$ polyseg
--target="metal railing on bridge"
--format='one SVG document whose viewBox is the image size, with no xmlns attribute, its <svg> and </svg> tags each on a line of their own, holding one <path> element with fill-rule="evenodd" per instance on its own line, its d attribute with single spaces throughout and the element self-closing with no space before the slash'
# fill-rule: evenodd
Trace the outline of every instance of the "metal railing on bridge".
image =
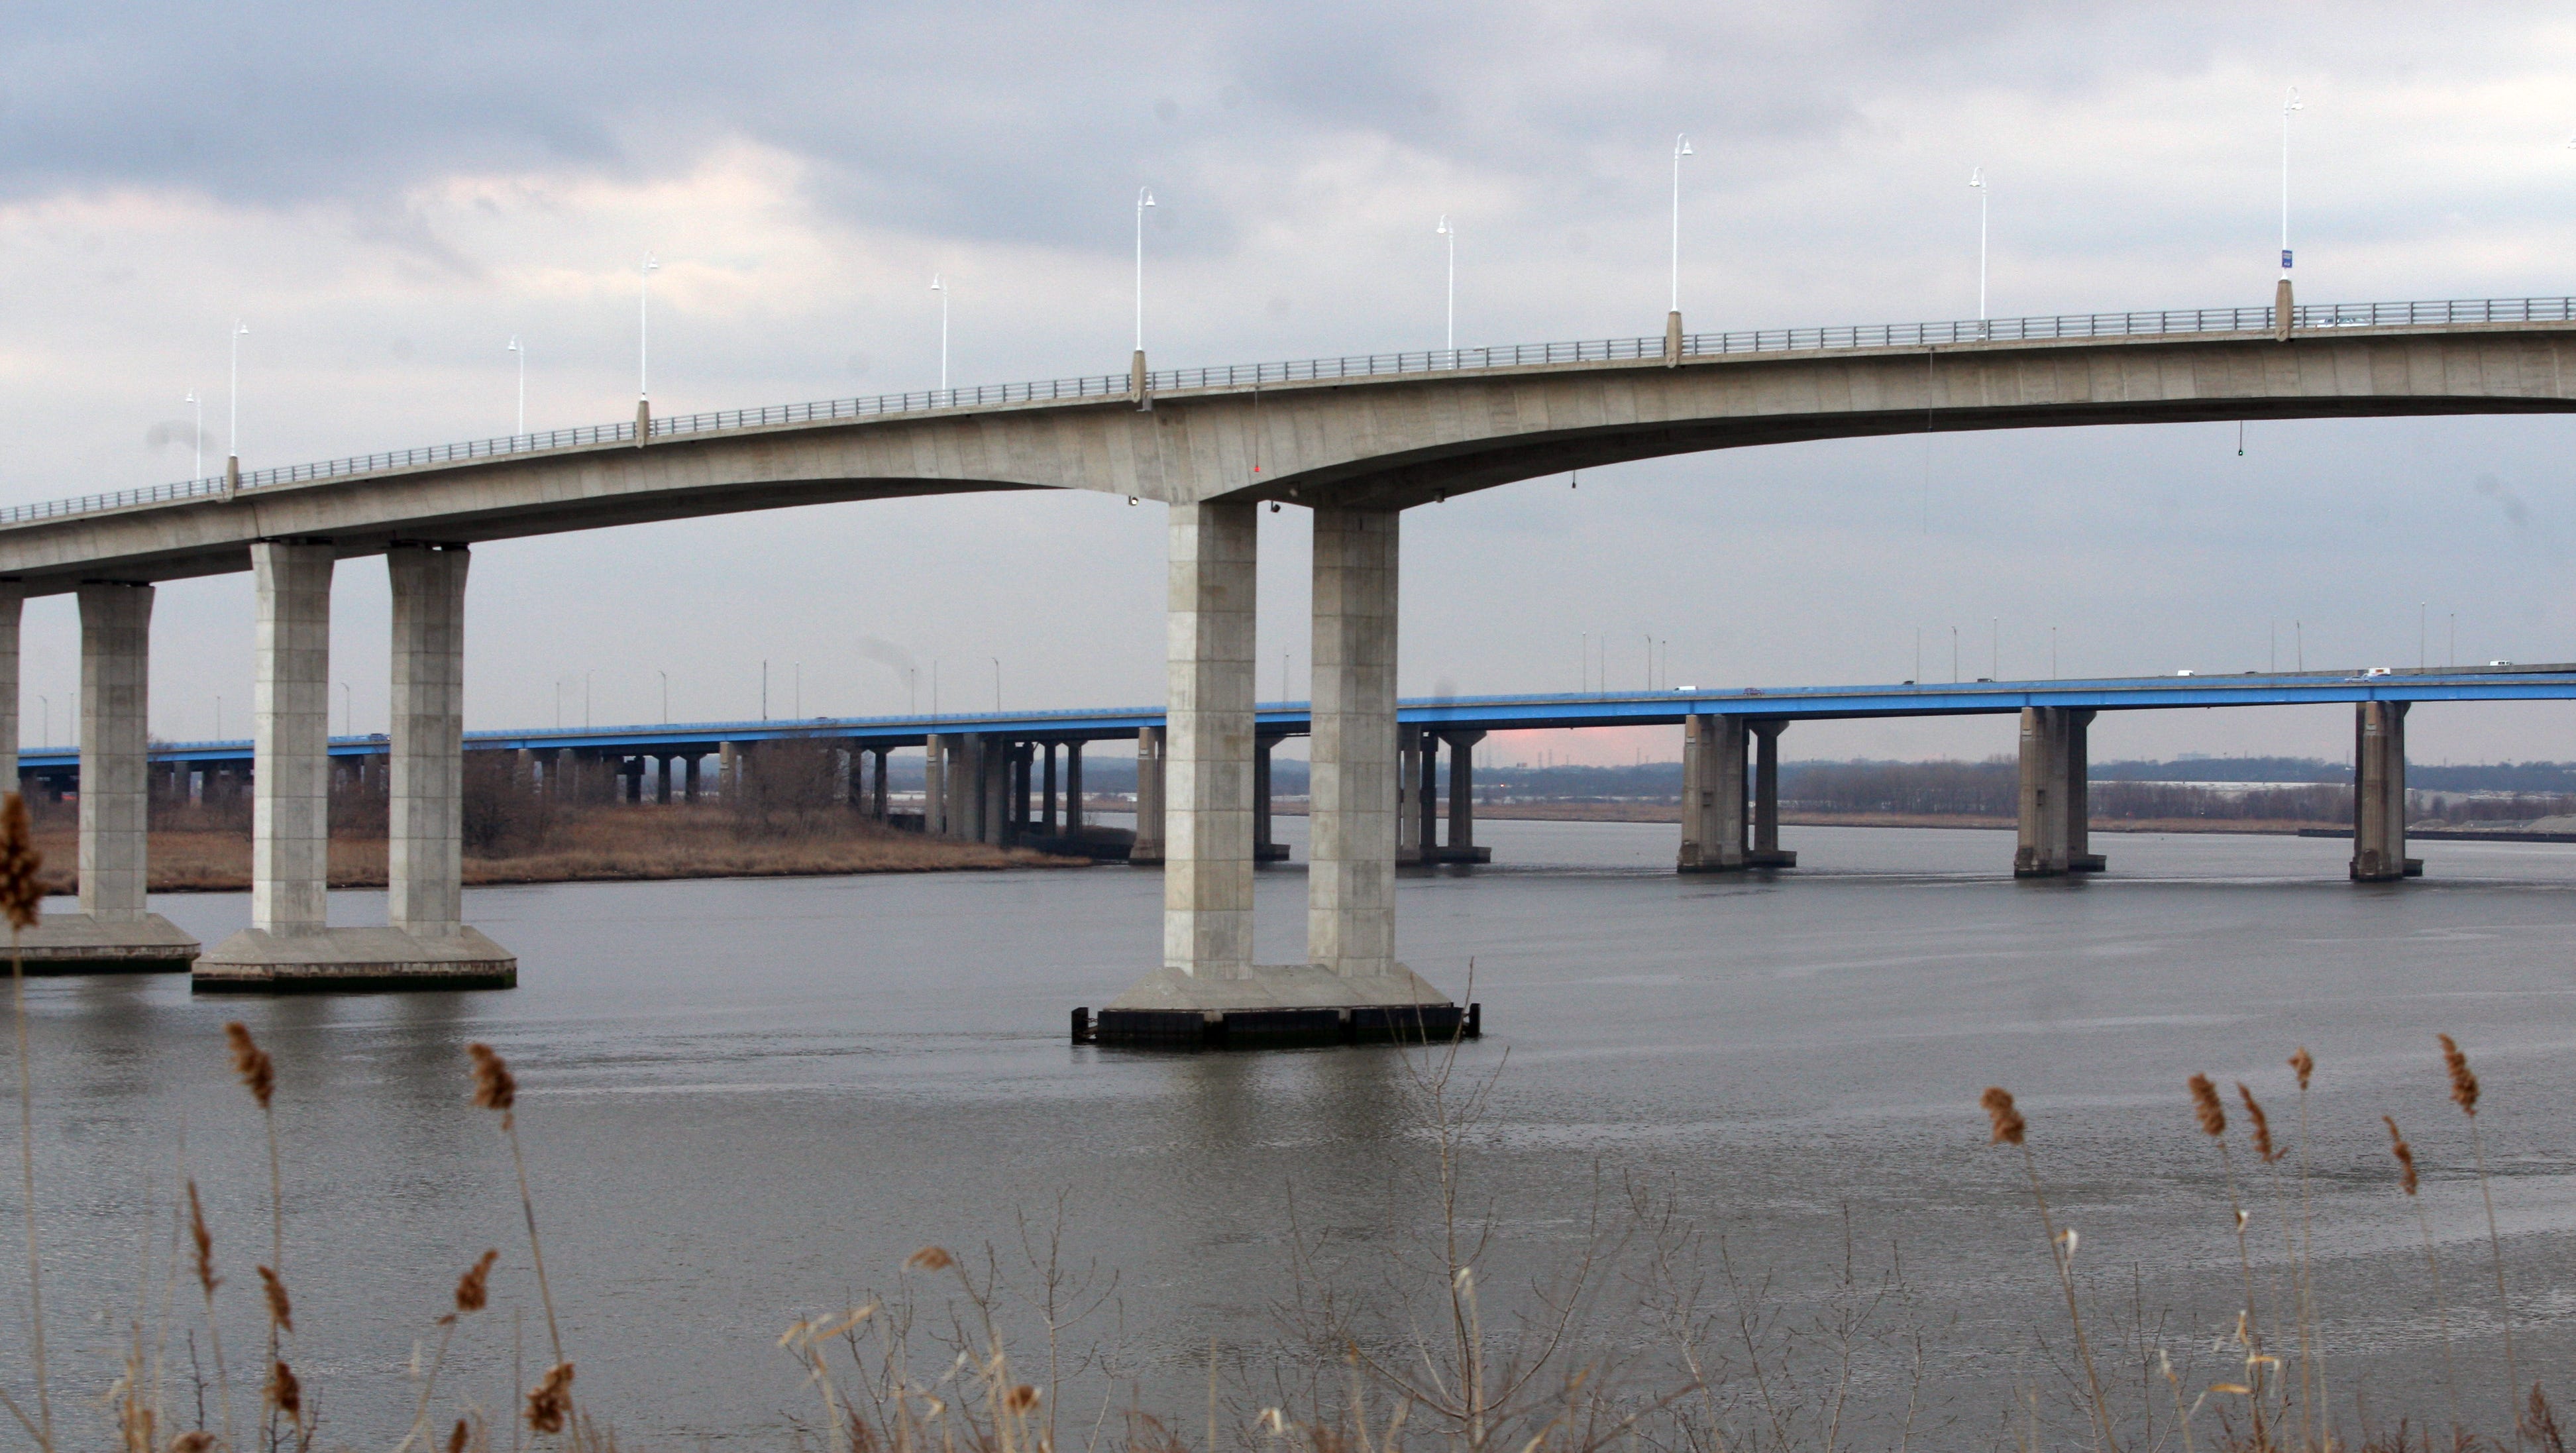
<svg viewBox="0 0 2576 1453">
<path fill-rule="evenodd" d="M 2144 336 L 2259 334 L 2274 331 L 2274 308 L 2262 307 L 2096 313 L 2003 319 L 1698 333 L 1683 337 L 1684 357 L 1848 349 L 1903 348 Z M 1156 393 L 1577 363 L 1657 360 L 1665 356 L 1663 337 L 1643 337 L 1372 354 L 1282 362 L 1151 371 L 1146 386 Z M 706 412 L 650 420 L 650 439 L 761 427 L 926 412 L 1128 396 L 1133 376 L 1121 373 Z M 243 472 L 236 487 L 245 490 L 426 466 L 635 442 L 635 424 L 624 422 L 415 448 Z M 2293 330 L 2576 321 L 2576 297 L 2294 305 Z M 222 495 L 235 486 L 218 477 L 0 508 L 0 526 Z"/>
</svg>

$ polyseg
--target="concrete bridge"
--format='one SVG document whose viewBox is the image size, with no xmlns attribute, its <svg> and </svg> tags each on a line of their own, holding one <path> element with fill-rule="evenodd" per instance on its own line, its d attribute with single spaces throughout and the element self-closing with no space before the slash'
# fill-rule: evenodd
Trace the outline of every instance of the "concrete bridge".
<svg viewBox="0 0 2576 1453">
<path fill-rule="evenodd" d="M 1208 1019 L 1455 1010 L 1392 957 L 1399 755 L 1394 689 L 1399 522 L 1405 508 L 1568 469 L 1709 449 L 1903 432 L 2155 422 L 2576 411 L 2576 300 L 2543 299 L 2299 307 L 2284 294 L 2270 307 L 1693 336 L 1673 317 L 1661 337 L 1154 373 L 1139 355 L 1128 374 L 691 416 L 333 461 L 30 507 L 0 513 L 5 733 L 14 755 L 16 602 L 26 595 L 79 592 L 83 643 L 82 917 L 48 929 L 65 957 L 164 963 L 196 951 L 143 911 L 144 671 L 154 581 L 249 569 L 258 595 L 253 927 L 196 961 L 201 985 L 249 987 L 509 981 L 515 961 L 461 922 L 456 828 L 461 764 L 462 603 L 469 546 L 483 540 L 789 505 L 985 490 L 1085 488 L 1169 505 L 1169 705 L 1162 743 L 1167 858 L 1164 962 L 1111 1008 L 1139 1035 L 1171 1034 Z M 1252 963 L 1255 512 L 1263 501 L 1308 508 L 1314 526 L 1312 852 L 1306 964 Z M 391 921 L 385 930 L 327 929 L 322 922 L 329 584 L 338 559 L 386 554 L 394 591 Z M 2066 758 L 2077 723 L 2042 714 L 2029 726 Z"/>
</svg>

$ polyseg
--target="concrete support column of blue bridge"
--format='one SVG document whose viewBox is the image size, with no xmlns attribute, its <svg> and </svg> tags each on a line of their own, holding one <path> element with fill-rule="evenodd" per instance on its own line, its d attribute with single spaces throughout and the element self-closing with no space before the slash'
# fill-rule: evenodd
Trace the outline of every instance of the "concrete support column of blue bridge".
<svg viewBox="0 0 2576 1453">
<path fill-rule="evenodd" d="M 1162 728 L 1146 727 L 1138 730 L 1137 747 L 1134 836 L 1128 860 L 1132 865 L 1161 867 L 1166 859 L 1166 809 L 1165 734 Z"/>
<path fill-rule="evenodd" d="M 1683 785 L 1678 873 L 1732 872 L 1746 868 L 1746 747 L 1748 736 L 1744 718 L 1732 715 L 1690 714 L 1683 721 Z"/>
<path fill-rule="evenodd" d="M 1252 962 L 1256 504 L 1229 502 L 1171 506 L 1168 610 L 1169 690 L 1164 751 L 1165 962 L 1101 1012 L 1097 1037 L 1108 1042 L 1242 1045 L 1451 1031 L 1462 1011 L 1394 959 L 1397 511 L 1327 505 L 1315 507 L 1308 963 L 1258 966 Z"/>
<path fill-rule="evenodd" d="M 2422 862 L 2405 855 L 2406 789 L 2405 725 L 2408 702 L 2371 701 L 2356 703 L 2354 809 L 2354 849 L 2348 872 L 2355 882 L 2393 881 L 2422 874 Z"/>
<path fill-rule="evenodd" d="M 327 923 L 329 639 L 334 550 L 326 541 L 260 541 L 252 546 L 256 625 L 253 706 L 253 922 L 198 960 L 193 981 L 199 990 L 274 992 L 511 987 L 516 983 L 516 958 L 461 921 L 463 607 L 469 553 L 461 547 L 394 546 L 387 554 L 392 600 L 388 926 L 381 928 L 333 927 Z"/>
<path fill-rule="evenodd" d="M 1751 839 L 1745 853 L 1746 866 L 1754 868 L 1795 867 L 1798 854 L 1779 847 L 1779 738 L 1788 723 L 1784 718 L 1755 718 L 1748 724 L 1754 743 L 1755 766 L 1752 775 L 1749 812 Z"/>
<path fill-rule="evenodd" d="M 2016 878 L 2043 878 L 2102 871 L 2106 860 L 2089 850 L 2089 726 L 2095 712 L 2086 709 L 2030 707 L 2020 713 L 2017 839 L 2013 870 Z"/>
<path fill-rule="evenodd" d="M 200 953 L 198 941 L 147 908 L 149 622 L 156 592 L 148 585 L 96 581 L 78 586 L 81 652 L 79 743 L 79 912 L 51 914 L 20 937 L 23 959 L 30 974 L 185 972 Z M 19 630 L 24 586 L 0 581 L 0 705 L 0 739 L 5 739 L 8 784 L 16 786 Z"/>
</svg>

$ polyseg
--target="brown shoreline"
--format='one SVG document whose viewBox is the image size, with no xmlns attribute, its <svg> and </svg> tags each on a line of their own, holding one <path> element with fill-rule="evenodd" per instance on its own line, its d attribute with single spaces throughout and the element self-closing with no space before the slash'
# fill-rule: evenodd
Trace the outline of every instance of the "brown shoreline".
<svg viewBox="0 0 2576 1453">
<path fill-rule="evenodd" d="M 1087 860 L 881 830 L 819 839 L 730 842 L 696 824 L 631 822 L 577 826 L 561 848 L 512 857 L 464 859 L 463 878 L 468 887 L 577 882 L 623 882 L 752 877 L 807 877 L 1087 866 Z M 218 830 L 154 830 L 147 845 L 150 892 L 244 892 L 250 888 L 251 843 L 246 835 Z M 384 888 L 387 882 L 387 846 L 384 840 L 349 838 L 330 843 L 329 883 L 332 888 Z M 77 890 L 77 845 L 69 827 L 49 827 L 36 833 L 49 889 L 66 894 Z"/>
</svg>

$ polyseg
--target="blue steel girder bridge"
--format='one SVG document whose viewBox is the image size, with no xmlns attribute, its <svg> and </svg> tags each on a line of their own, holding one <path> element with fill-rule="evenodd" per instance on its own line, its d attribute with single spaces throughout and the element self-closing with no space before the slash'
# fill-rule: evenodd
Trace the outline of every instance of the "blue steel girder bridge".
<svg viewBox="0 0 2576 1453">
<path fill-rule="evenodd" d="M 49 929 L 67 960 L 195 962 L 201 986 L 258 988 L 513 981 L 516 960 L 462 922 L 459 849 L 464 585 L 470 545 L 487 540 L 794 505 L 993 490 L 1082 489 L 1168 504 L 1170 707 L 1156 732 L 1166 859 L 1163 964 L 1114 1006 L 1147 1018 L 1447 1005 L 1392 957 L 1402 749 L 1394 688 L 1399 524 L 1403 509 L 1527 478 L 1648 457 L 1785 442 L 1909 432 L 2191 421 L 2576 411 L 2576 300 L 2561 298 L 2294 307 L 2285 293 L 2270 307 L 1710 334 L 1550 344 L 1169 371 L 1116 375 L 656 419 L 279 468 L 0 512 L 0 704 L 14 754 L 16 603 L 28 595 L 79 593 L 83 652 L 82 916 Z M 204 956 L 142 905 L 148 734 L 143 685 L 154 582 L 247 569 L 257 597 L 253 927 Z M 1250 960 L 1258 738 L 1252 654 L 1257 506 L 1264 501 L 1306 507 L 1315 533 L 1308 963 L 1260 967 Z M 325 927 L 329 582 L 339 559 L 386 555 L 394 598 L 390 923 L 381 931 Z M 1727 867 L 1734 731 L 1765 715 L 1715 708 L 1682 714 L 1696 772 L 1684 852 Z M 2087 704 L 2029 706 L 2025 819 L 2063 821 Z M 934 773 L 979 781 L 1004 771 L 960 728 L 941 732 Z M 2366 784 L 2354 872 L 2368 878 L 2404 871 L 2374 810 Z M 2402 700 L 2363 700 L 2364 755 L 2402 749 Z M 2081 856 L 2044 831 L 2023 846 L 2032 872 Z"/>
<path fill-rule="evenodd" d="M 2395 738 L 2357 758 L 2355 879 L 2387 877 L 2386 863 L 2405 864 L 2403 716 L 2415 703 L 2576 700 L 2576 663 L 2477 667 L 1832 687 L 1708 689 L 1434 698 L 1398 702 L 1399 863 L 1488 862 L 1490 851 L 1474 843 L 1473 749 L 1489 732 L 1682 724 L 1690 804 L 1676 870 L 1690 873 L 1795 864 L 1779 847 L 1778 739 L 1794 722 L 1881 717 L 2019 714 L 2022 784 L 2016 874 L 2034 877 L 2102 869 L 2088 845 L 2086 729 L 2097 712 L 2342 704 L 2355 706 L 2357 743 Z M 827 717 L 465 732 L 465 751 L 510 754 L 516 790 L 669 804 L 736 792 L 757 743 L 815 743 L 834 754 L 837 800 L 878 820 L 1003 846 L 1038 843 L 1155 865 L 1163 862 L 1166 710 L 1160 706 L 879 717 Z M 248 789 L 256 743 L 242 739 L 154 744 L 152 794 L 163 800 L 223 801 Z M 1099 741 L 1138 743 L 1133 842 L 1085 823 L 1084 746 Z M 1253 805 L 1257 860 L 1286 856 L 1271 834 L 1270 754 L 1281 740 L 1312 734 L 1310 702 L 1256 703 Z M 38 747 L 21 752 L 21 780 L 55 797 L 78 791 L 80 758 L 73 747 Z M 328 750 L 344 779 L 389 768 L 388 736 L 334 736 Z M 924 752 L 919 811 L 895 812 L 888 768 L 892 752 Z M 1002 771 L 941 773 L 954 742 L 965 760 Z M 2381 840 L 2360 836 L 2365 819 L 2381 825 Z M 2380 796 L 2377 814 L 2363 804 L 2362 791 Z"/>
</svg>

